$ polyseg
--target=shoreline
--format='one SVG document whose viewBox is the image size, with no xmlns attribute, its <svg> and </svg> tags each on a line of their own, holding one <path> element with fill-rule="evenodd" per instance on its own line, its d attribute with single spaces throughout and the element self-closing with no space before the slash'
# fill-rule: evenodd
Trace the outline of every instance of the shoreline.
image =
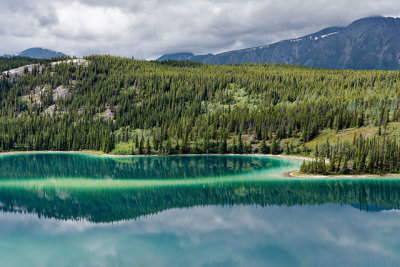
<svg viewBox="0 0 400 267">
<path fill-rule="evenodd" d="M 315 179 L 323 179 L 327 180 L 332 179 L 386 179 L 384 178 L 395 179 L 400 178 L 400 174 L 386 174 L 382 175 L 372 174 L 347 175 L 323 175 L 303 174 L 298 170 L 295 170 L 283 173 L 283 177 L 285 178 L 302 179 L 310 180 Z"/>
<path fill-rule="evenodd" d="M 93 151 L 8 151 L 4 152 L 0 152 L 0 156 L 16 155 L 31 154 L 75 154 L 88 155 L 102 156 L 107 155 L 101 152 Z"/>
<path fill-rule="evenodd" d="M 106 154 L 100 151 L 82 150 L 84 151 L 16 151 L 0 152 L 0 157 L 3 156 L 19 155 L 28 154 L 74 154 L 100 157 L 119 158 L 146 157 L 168 157 L 191 156 L 235 156 L 258 157 L 275 158 L 312 161 L 313 158 L 304 156 L 284 155 L 262 154 L 185 154 L 163 155 L 122 155 Z M 299 170 L 293 170 L 282 173 L 282 178 L 302 179 L 307 180 L 328 179 L 382 179 L 387 178 L 391 179 L 400 178 L 400 174 L 395 174 L 375 175 L 371 174 L 349 175 L 320 175 L 304 174 L 300 174 Z"/>
<path fill-rule="evenodd" d="M 31 154 L 75 154 L 96 156 L 103 157 L 109 157 L 114 158 L 121 157 L 119 158 L 140 157 L 167 157 L 172 156 L 170 157 L 177 156 L 175 157 L 182 156 L 250 156 L 258 157 L 281 158 L 286 159 L 303 160 L 310 161 L 314 160 L 310 157 L 289 155 L 284 155 L 262 154 L 184 154 L 162 155 L 158 154 L 146 155 L 124 155 L 106 154 L 99 151 L 94 151 L 86 150 L 88 151 L 82 150 L 84 151 L 14 151 L 0 152 L 0 156 L 14 155 Z"/>
</svg>

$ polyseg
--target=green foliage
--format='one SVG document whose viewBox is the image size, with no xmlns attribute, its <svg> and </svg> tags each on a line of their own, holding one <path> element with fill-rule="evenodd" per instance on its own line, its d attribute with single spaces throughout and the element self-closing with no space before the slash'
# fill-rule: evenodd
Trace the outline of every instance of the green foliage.
<svg viewBox="0 0 400 267">
<path fill-rule="evenodd" d="M 271 150 L 269 146 L 267 146 L 265 141 L 264 139 L 261 143 L 260 149 L 260 153 L 264 154 L 268 154 L 272 151 L 269 150 Z"/>
<path fill-rule="evenodd" d="M 320 158 L 308 163 L 304 162 L 300 170 L 304 173 L 335 174 L 360 174 L 364 173 L 371 174 L 377 174 L 381 175 L 391 173 L 400 173 L 400 143 L 387 136 L 382 136 L 378 135 L 372 138 L 364 138 L 362 135 L 358 136 L 354 136 L 353 143 L 345 142 L 341 142 L 337 141 L 334 146 L 330 147 L 328 142 L 319 148 L 320 154 Z M 327 168 L 322 169 L 322 161 L 325 166 L 325 159 L 329 160 L 329 164 Z M 317 165 L 321 162 L 321 166 Z"/>
<path fill-rule="evenodd" d="M 352 182 L 333 180 L 307 181 L 284 181 L 279 180 L 263 182 L 238 182 L 203 186 L 174 186 L 130 188 L 115 188 L 109 184 L 100 190 L 74 189 L 65 189 L 61 191 L 70 197 L 60 197 L 60 189 L 55 184 L 52 188 L 26 187 L 8 188 L 4 186 L 0 187 L 0 200 L 2 204 L 0 210 L 10 212 L 21 212 L 32 213 L 44 218 L 56 218 L 62 220 L 82 220 L 82 218 L 91 222 L 113 222 L 138 218 L 168 209 L 195 207 L 209 205 L 255 205 L 263 207 L 269 205 L 280 206 L 309 205 L 333 203 L 355 205 L 361 209 L 368 210 L 369 206 L 391 209 L 400 207 L 400 185 L 398 181 L 380 181 L 376 180 Z"/>
<path fill-rule="evenodd" d="M 301 164 L 300 172 L 310 174 L 327 174 L 327 170 L 326 166 L 325 161 L 324 159 L 317 159 L 309 162 L 303 161 L 302 166 Z"/>
<path fill-rule="evenodd" d="M 101 150 L 105 152 L 134 154 L 217 153 L 249 153 L 256 152 L 277 154 L 310 153 L 305 143 L 313 139 L 322 131 L 329 129 L 337 130 L 375 125 L 380 125 L 384 136 L 384 126 L 400 119 L 400 72 L 329 70 L 304 68 L 279 64 L 242 64 L 222 66 L 214 66 L 188 62 L 153 62 L 107 56 L 92 56 L 87 58 L 89 65 L 60 64 L 53 66 L 43 61 L 41 71 L 28 72 L 14 80 L 3 77 L 0 81 L 0 150 Z M 0 61 L 2 69 L 27 63 L 18 57 Z M 68 94 L 57 98 L 57 88 L 64 88 Z"/>
<path fill-rule="evenodd" d="M 271 148 L 271 153 L 274 155 L 280 154 L 281 152 L 280 141 L 279 139 L 275 137 L 272 141 Z"/>
</svg>

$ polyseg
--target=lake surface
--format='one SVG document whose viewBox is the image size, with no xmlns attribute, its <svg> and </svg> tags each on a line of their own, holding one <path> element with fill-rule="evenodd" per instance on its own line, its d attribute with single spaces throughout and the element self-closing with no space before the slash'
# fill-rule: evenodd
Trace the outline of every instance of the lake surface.
<svg viewBox="0 0 400 267">
<path fill-rule="evenodd" d="M 1 266 L 399 266 L 400 259 L 400 180 L 383 178 L 366 180 L 337 179 L 333 180 L 320 179 L 308 180 L 283 177 L 282 173 L 299 168 L 301 161 L 288 159 L 235 156 L 134 157 L 102 157 L 64 153 L 40 153 L 0 156 L 0 252 Z"/>
</svg>

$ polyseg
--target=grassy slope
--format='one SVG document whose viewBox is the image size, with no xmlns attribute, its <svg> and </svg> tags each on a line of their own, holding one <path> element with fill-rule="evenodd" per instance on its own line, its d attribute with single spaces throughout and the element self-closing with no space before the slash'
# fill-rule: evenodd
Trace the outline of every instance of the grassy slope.
<svg viewBox="0 0 400 267">
<path fill-rule="evenodd" d="M 307 147 L 313 150 L 317 144 L 321 144 L 326 143 L 327 139 L 332 145 L 338 140 L 341 142 L 345 141 L 352 142 L 354 135 L 359 135 L 361 134 L 365 137 L 372 137 L 377 134 L 379 130 L 379 126 L 369 126 L 371 125 L 359 128 L 350 128 L 338 131 L 330 129 L 326 129 L 321 132 L 317 137 L 310 141 L 306 143 Z M 387 128 L 381 127 L 381 132 L 391 137 L 400 138 L 400 122 L 392 122 L 385 127 Z M 128 155 L 132 151 L 133 141 L 128 143 L 121 143 L 117 144 L 114 150 L 109 154 L 120 155 Z M 299 142 L 299 138 L 289 138 L 282 141 L 281 145 L 285 143 L 286 141 L 290 143 L 295 143 Z M 251 135 L 243 135 L 243 140 L 248 143 Z M 253 144 L 253 148 L 259 147 L 259 143 Z M 227 145 L 231 145 L 232 141 L 233 140 L 229 140 Z"/>
<path fill-rule="evenodd" d="M 365 126 L 367 127 L 345 129 L 337 132 L 333 130 L 329 129 L 324 130 L 315 138 L 307 143 L 305 144 L 310 148 L 314 148 L 318 144 L 324 144 L 328 139 L 330 143 L 333 144 L 338 140 L 341 141 L 347 141 L 351 142 L 355 134 L 358 135 L 362 134 L 365 137 L 372 137 L 379 132 L 379 127 L 371 126 Z M 394 122 L 387 125 L 386 129 L 381 128 L 382 133 L 386 133 L 389 136 L 398 138 L 400 135 L 400 122 Z"/>
</svg>

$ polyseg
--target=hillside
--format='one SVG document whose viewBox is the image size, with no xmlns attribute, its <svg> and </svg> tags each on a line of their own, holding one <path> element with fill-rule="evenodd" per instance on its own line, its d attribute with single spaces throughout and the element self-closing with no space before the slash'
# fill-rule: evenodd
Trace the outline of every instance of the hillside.
<svg viewBox="0 0 400 267">
<path fill-rule="evenodd" d="M 170 54 L 162 56 L 157 60 L 186 60 L 219 65 L 237 63 L 245 63 L 249 62 L 258 63 L 281 63 L 325 68 L 340 69 L 367 69 L 398 70 L 400 66 L 400 19 L 396 18 L 370 17 L 355 21 L 346 27 L 331 27 L 309 35 L 294 39 L 281 41 L 273 44 L 233 51 L 226 52 L 214 55 L 210 54 L 204 55 L 194 55 L 191 53 L 186 53 Z"/>
<path fill-rule="evenodd" d="M 85 59 L 64 63 L 35 65 L 31 69 L 13 77 L 3 76 L 0 86 L 0 150 L 94 150 L 117 154 L 227 153 L 265 153 L 308 154 L 311 149 L 306 144 L 328 129 L 338 130 L 371 126 L 384 128 L 388 124 L 400 121 L 400 72 L 332 70 L 317 69 L 274 64 L 247 64 L 228 66 L 217 66 L 175 61 L 167 62 L 152 62 L 106 56 L 92 56 Z"/>
<path fill-rule="evenodd" d="M 26 57 L 0 57 L 0 73 L 5 71 L 8 70 L 32 64 L 44 64 L 49 61 L 45 59 L 37 59 Z"/>
</svg>

